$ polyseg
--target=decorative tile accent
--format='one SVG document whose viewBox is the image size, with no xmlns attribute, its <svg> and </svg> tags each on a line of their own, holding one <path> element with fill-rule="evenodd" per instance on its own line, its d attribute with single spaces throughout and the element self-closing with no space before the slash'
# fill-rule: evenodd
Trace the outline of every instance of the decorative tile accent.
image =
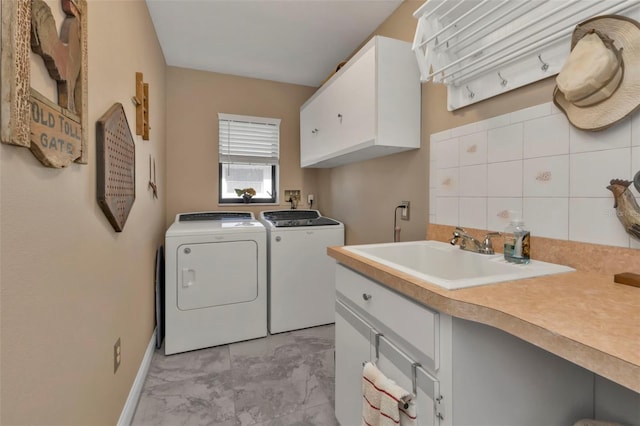
<svg viewBox="0 0 640 426">
<path fill-rule="evenodd" d="M 522 198 L 493 198 L 489 197 L 487 203 L 487 230 L 502 232 L 516 216 L 522 213 L 523 207 Z M 464 226 L 462 222 L 460 226 Z"/>
<path fill-rule="evenodd" d="M 459 163 L 461 166 L 481 164 L 486 164 L 487 160 L 487 132 L 483 131 L 460 137 L 459 140 L 459 153 L 460 159 Z"/>
<path fill-rule="evenodd" d="M 488 130 L 488 162 L 490 163 L 523 159 L 523 140 L 524 132 L 522 123 L 518 123 L 514 125 Z"/>
<path fill-rule="evenodd" d="M 557 156 L 524 160 L 523 193 L 525 197 L 569 197 L 569 155 Z"/>
<path fill-rule="evenodd" d="M 611 192 L 606 189 L 611 179 L 617 178 L 624 179 L 629 179 L 631 176 L 631 152 L 629 148 L 575 154 L 571 156 L 570 163 L 570 197 L 612 197 Z"/>
<path fill-rule="evenodd" d="M 524 158 L 531 158 L 567 154 L 569 153 L 569 125 L 567 119 L 562 115 L 552 115 L 530 121 L 524 122 Z"/>
<path fill-rule="evenodd" d="M 442 169 L 438 169 L 436 173 L 437 177 L 436 178 L 436 196 L 442 196 L 455 197 L 459 195 L 459 168 L 455 167 L 454 168 Z"/>
</svg>

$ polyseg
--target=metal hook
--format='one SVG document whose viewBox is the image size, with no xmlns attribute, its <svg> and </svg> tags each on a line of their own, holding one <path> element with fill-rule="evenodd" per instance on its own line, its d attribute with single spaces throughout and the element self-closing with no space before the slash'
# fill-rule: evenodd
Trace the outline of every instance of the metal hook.
<svg viewBox="0 0 640 426">
<path fill-rule="evenodd" d="M 500 85 L 504 87 L 507 85 L 508 81 L 501 76 L 500 72 L 497 72 L 498 76 L 500 79 L 501 80 Z"/>
<path fill-rule="evenodd" d="M 549 64 L 543 61 L 541 57 L 541 54 L 539 54 L 538 57 L 539 61 L 542 63 L 541 70 L 543 71 L 547 71 L 549 67 Z"/>
<path fill-rule="evenodd" d="M 471 100 L 472 99 L 475 97 L 475 93 L 470 89 L 468 85 L 466 85 L 466 88 L 468 92 L 468 96 Z"/>
</svg>

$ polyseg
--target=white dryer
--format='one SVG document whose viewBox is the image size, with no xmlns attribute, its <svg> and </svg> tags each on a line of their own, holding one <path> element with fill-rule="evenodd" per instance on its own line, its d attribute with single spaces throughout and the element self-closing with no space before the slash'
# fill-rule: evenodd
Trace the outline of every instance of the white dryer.
<svg viewBox="0 0 640 426">
<path fill-rule="evenodd" d="M 265 227 L 249 212 L 201 212 L 179 214 L 165 234 L 165 269 L 166 273 L 165 294 L 165 355 L 267 336 L 267 285 L 266 264 L 267 248 Z"/>
<path fill-rule="evenodd" d="M 331 323 L 335 322 L 335 261 L 326 254 L 327 246 L 344 246 L 344 225 L 336 220 L 321 216 L 319 210 L 273 210 L 260 212 L 260 220 L 266 225 L 269 251 L 268 258 L 268 324 L 270 333 L 277 333 Z"/>
</svg>

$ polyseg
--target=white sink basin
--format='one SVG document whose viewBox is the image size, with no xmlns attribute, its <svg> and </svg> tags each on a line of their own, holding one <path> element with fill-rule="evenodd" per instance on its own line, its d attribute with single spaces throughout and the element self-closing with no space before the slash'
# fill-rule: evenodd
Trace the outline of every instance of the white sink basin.
<svg viewBox="0 0 640 426">
<path fill-rule="evenodd" d="M 387 266 L 409 274 L 428 282 L 450 290 L 534 277 L 576 271 L 566 266 L 533 260 L 528 264 L 514 264 L 505 261 L 502 254 L 490 255 L 480 254 L 462 250 L 458 246 L 436 241 L 421 241 L 350 246 L 345 246 L 346 250 Z"/>
</svg>

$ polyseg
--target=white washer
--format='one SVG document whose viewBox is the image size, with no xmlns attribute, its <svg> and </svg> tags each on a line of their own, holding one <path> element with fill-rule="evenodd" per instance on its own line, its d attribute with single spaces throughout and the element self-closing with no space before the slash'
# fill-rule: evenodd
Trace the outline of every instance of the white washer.
<svg viewBox="0 0 640 426">
<path fill-rule="evenodd" d="M 270 333 L 276 333 L 332 323 L 335 321 L 335 261 L 326 254 L 327 246 L 344 246 L 344 225 L 336 220 L 321 216 L 319 210 L 273 210 L 260 212 L 260 219 L 267 227 L 268 253 L 268 325 Z"/>
<path fill-rule="evenodd" d="M 166 251 L 165 316 L 165 355 L 267 336 L 267 298 L 266 261 L 267 251 L 265 227 L 248 212 L 203 212 L 178 214 L 166 233 L 165 240 Z"/>
</svg>

